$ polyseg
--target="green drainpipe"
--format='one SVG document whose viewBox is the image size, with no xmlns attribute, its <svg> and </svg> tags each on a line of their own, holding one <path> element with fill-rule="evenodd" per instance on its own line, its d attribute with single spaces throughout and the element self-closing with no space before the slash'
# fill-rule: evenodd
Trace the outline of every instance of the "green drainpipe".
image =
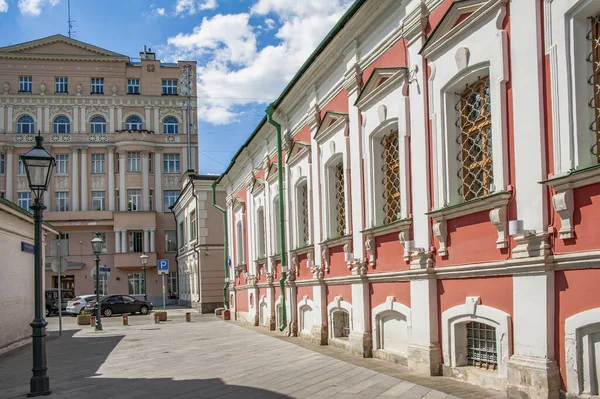
<svg viewBox="0 0 600 399">
<path fill-rule="evenodd" d="M 276 128 L 278 176 L 279 214 L 279 223 L 281 263 L 281 267 L 282 271 L 279 283 L 282 300 L 282 323 L 280 327 L 280 331 L 286 330 L 287 322 L 285 292 L 285 283 L 287 272 L 287 264 L 285 240 L 284 223 L 283 174 L 281 132 L 281 125 L 273 120 L 273 114 L 275 110 L 272 103 L 266 110 L 267 117 L 267 121 Z"/>
<path fill-rule="evenodd" d="M 229 310 L 228 294 L 229 282 L 229 271 L 227 259 L 228 259 L 228 245 L 227 222 L 227 214 L 226 210 L 219 206 L 216 202 L 216 187 L 217 181 L 214 181 L 212 185 L 212 203 L 214 207 L 221 211 L 223 215 L 224 237 L 224 258 L 225 280 L 225 285 L 223 289 L 224 306 L 225 310 Z"/>
</svg>

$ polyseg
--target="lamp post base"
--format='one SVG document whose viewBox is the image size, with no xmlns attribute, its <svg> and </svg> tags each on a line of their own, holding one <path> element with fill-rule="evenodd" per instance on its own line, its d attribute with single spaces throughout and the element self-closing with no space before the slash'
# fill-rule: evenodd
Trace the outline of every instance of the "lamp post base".
<svg viewBox="0 0 600 399">
<path fill-rule="evenodd" d="M 47 396 L 52 393 L 49 387 L 49 379 L 46 375 L 45 377 L 35 378 L 36 377 L 31 378 L 30 383 L 30 388 L 31 392 L 27 395 L 28 397 Z"/>
</svg>

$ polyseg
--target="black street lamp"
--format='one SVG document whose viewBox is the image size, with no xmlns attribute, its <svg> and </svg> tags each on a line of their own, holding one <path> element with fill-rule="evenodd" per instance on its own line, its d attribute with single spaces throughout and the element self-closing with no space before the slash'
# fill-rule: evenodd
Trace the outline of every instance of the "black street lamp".
<svg viewBox="0 0 600 399">
<path fill-rule="evenodd" d="M 143 255 L 140 256 L 140 261 L 143 267 L 144 275 L 144 300 L 147 301 L 147 292 L 146 287 L 147 289 L 146 274 L 146 266 L 148 262 L 148 257 L 144 252 Z"/>
<path fill-rule="evenodd" d="M 102 331 L 101 316 L 101 308 L 99 300 L 99 282 L 100 278 L 99 271 L 99 262 L 100 260 L 99 255 L 101 252 L 104 243 L 102 239 L 98 237 L 94 237 L 91 241 L 92 248 L 95 255 L 96 275 L 96 320 L 95 331 Z"/>
<path fill-rule="evenodd" d="M 35 248 L 34 261 L 34 285 L 35 307 L 34 318 L 30 325 L 32 329 L 33 351 L 33 361 L 32 376 L 30 380 L 30 396 L 50 395 L 49 378 L 47 374 L 45 337 L 47 323 L 44 319 L 42 254 L 42 228 L 43 212 L 46 208 L 42 202 L 43 194 L 48 188 L 55 160 L 42 146 L 43 139 L 39 133 L 35 139 L 37 144 L 28 152 L 20 157 L 26 172 L 29 186 L 34 195 L 34 202 L 30 207 L 34 215 L 34 244 Z"/>
</svg>

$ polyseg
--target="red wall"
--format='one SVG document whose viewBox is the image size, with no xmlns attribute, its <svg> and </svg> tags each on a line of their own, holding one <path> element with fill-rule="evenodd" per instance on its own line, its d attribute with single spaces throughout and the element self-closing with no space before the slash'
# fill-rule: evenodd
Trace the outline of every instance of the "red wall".
<svg viewBox="0 0 600 399">
<path fill-rule="evenodd" d="M 343 250 L 343 246 L 341 245 L 329 249 L 329 265 L 330 271 L 326 273 L 326 277 L 331 277 L 346 276 L 350 275 L 351 271 L 347 267 L 345 260 L 345 256 Z"/>
<path fill-rule="evenodd" d="M 298 255 L 298 260 L 299 276 L 296 278 L 299 280 L 312 279 L 312 273 L 307 267 L 307 254 L 300 254 L 302 255 Z"/>
<path fill-rule="evenodd" d="M 348 101 L 348 94 L 346 89 L 342 89 L 331 101 L 322 108 L 320 114 L 321 118 L 323 118 L 326 112 L 330 111 L 342 113 L 348 113 L 349 106 Z"/>
<path fill-rule="evenodd" d="M 237 291 L 236 294 L 236 311 L 239 312 L 247 312 L 248 310 L 248 300 L 249 296 L 247 290 L 243 290 L 241 291 Z"/>
<path fill-rule="evenodd" d="M 588 269 L 586 270 L 579 270 L 557 271 L 555 274 L 555 285 L 556 289 L 555 306 L 555 357 L 559 363 L 562 389 L 565 389 L 566 385 L 565 338 L 565 319 L 583 311 L 600 307 L 600 295 L 598 295 L 598 283 L 600 280 L 600 269 Z"/>
<path fill-rule="evenodd" d="M 573 224 L 575 229 L 575 238 L 567 240 L 555 239 L 555 253 L 564 253 L 591 250 L 598 250 L 600 242 L 598 236 L 600 221 L 600 183 L 579 188 L 573 190 L 574 200 Z M 554 213 L 554 226 L 559 230 L 561 222 L 558 214 Z"/>
<path fill-rule="evenodd" d="M 448 235 L 446 244 L 448 251 L 448 256 L 442 257 L 436 256 L 436 266 L 442 266 L 457 265 L 481 262 L 502 260 L 507 258 L 507 250 L 496 249 L 497 232 L 496 228 L 491 224 L 489 217 L 489 211 L 483 211 L 477 213 L 453 219 L 447 221 L 447 229 Z M 434 235 L 434 242 L 439 251 L 439 242 Z"/>
<path fill-rule="evenodd" d="M 299 303 L 303 298 L 305 296 L 312 300 L 313 293 L 313 289 L 312 286 L 304 286 L 300 287 L 297 287 L 297 299 Z"/>
<path fill-rule="evenodd" d="M 401 39 L 396 43 L 369 66 L 364 70 L 362 75 L 363 83 L 366 83 L 375 68 L 385 68 L 406 66 L 406 56 L 407 50 L 405 46 L 405 40 Z"/>
<path fill-rule="evenodd" d="M 305 125 L 297 134 L 294 138 L 294 141 L 301 141 L 306 143 L 310 143 L 311 138 L 310 131 L 310 127 L 309 125 Z"/>
<path fill-rule="evenodd" d="M 352 303 L 352 293 L 351 286 L 348 284 L 344 285 L 326 285 L 326 292 L 327 304 L 332 302 L 336 296 L 342 296 L 343 300 L 349 303 Z"/>
<path fill-rule="evenodd" d="M 371 307 L 373 308 L 385 302 L 387 297 L 392 295 L 397 300 L 395 301 L 411 308 L 410 293 L 410 282 L 406 281 L 407 282 L 396 282 L 374 283 L 370 283 Z"/>
<path fill-rule="evenodd" d="M 370 270 L 371 273 L 395 271 L 400 270 L 407 270 L 409 267 L 409 263 L 404 260 L 404 250 L 402 244 L 399 242 L 397 233 L 392 233 L 377 237 L 375 239 L 376 253 L 375 251 L 376 259 L 376 264 L 372 270 Z"/>
</svg>

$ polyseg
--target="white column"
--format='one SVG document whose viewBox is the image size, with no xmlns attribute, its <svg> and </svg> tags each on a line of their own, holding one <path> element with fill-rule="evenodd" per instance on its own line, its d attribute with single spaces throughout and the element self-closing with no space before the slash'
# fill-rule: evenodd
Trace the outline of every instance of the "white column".
<svg viewBox="0 0 600 399">
<path fill-rule="evenodd" d="M 149 185 L 149 155 L 148 151 L 141 151 L 142 184 L 142 207 L 143 211 L 150 211 Z"/>
<path fill-rule="evenodd" d="M 109 133 L 114 133 L 115 129 L 115 107 L 113 106 L 112 105 L 109 109 Z"/>
<path fill-rule="evenodd" d="M 12 105 L 8 105 L 7 108 L 7 113 L 6 128 L 6 132 L 10 134 L 14 132 L 13 127 L 13 109 Z"/>
<path fill-rule="evenodd" d="M 162 164 L 161 155 L 162 147 L 156 147 L 154 155 L 155 162 L 154 171 L 155 180 L 154 191 L 155 197 L 154 206 L 157 212 L 163 212 L 163 204 L 162 181 Z"/>
<path fill-rule="evenodd" d="M 115 146 L 108 146 L 108 169 L 107 167 L 108 175 L 108 209 L 111 211 L 115 211 L 115 184 L 114 161 L 114 154 Z"/>
<path fill-rule="evenodd" d="M 13 181 L 15 173 L 14 162 L 13 158 L 14 150 L 14 146 L 6 146 L 6 161 L 5 165 L 6 179 L 6 187 L 5 198 L 10 201 L 14 202 L 14 198 L 13 194 L 14 192 L 13 185 Z"/>
<path fill-rule="evenodd" d="M 79 111 L 78 113 L 79 108 L 78 106 L 74 106 L 73 109 L 73 118 L 72 123 L 73 129 L 73 133 L 79 133 Z"/>
<path fill-rule="evenodd" d="M 81 211 L 88 211 L 88 179 L 87 164 L 88 160 L 87 159 L 88 148 L 88 146 L 81 147 Z"/>
<path fill-rule="evenodd" d="M 119 130 L 124 129 L 123 122 L 123 118 L 122 111 L 123 111 L 121 106 L 120 106 L 118 107 L 117 108 L 117 125 L 116 130 Z"/>
<path fill-rule="evenodd" d="M 42 126 L 43 110 L 41 106 L 38 106 L 36 109 L 36 133 L 38 129 L 40 131 L 42 130 Z M 0 132 L 2 124 L 0 121 Z M 2 109 L 0 107 L 0 114 Z"/>
<path fill-rule="evenodd" d="M 74 211 L 79 211 L 79 164 L 78 153 L 79 147 L 72 147 L 72 155 L 71 160 L 72 174 L 71 197 L 71 203 L 72 201 L 71 210 Z"/>
<path fill-rule="evenodd" d="M 154 107 L 154 130 L 156 134 L 161 133 L 163 132 L 160 130 L 159 113 L 159 107 Z"/>
<path fill-rule="evenodd" d="M 127 194 L 125 185 L 126 169 L 126 163 L 127 151 L 119 151 L 119 169 L 120 191 L 120 200 L 119 207 L 120 211 L 127 211 Z"/>
<path fill-rule="evenodd" d="M 155 229 L 151 229 L 150 232 L 150 252 L 156 252 L 155 243 Z"/>
<path fill-rule="evenodd" d="M 149 107 L 145 107 L 145 122 L 144 126 L 146 130 L 156 130 L 156 127 L 151 125 L 151 108 Z"/>
<path fill-rule="evenodd" d="M 45 133 L 49 133 L 51 132 L 50 127 L 50 117 L 49 106 L 47 105 L 45 106 L 44 107 L 44 128 L 43 132 Z"/>
<path fill-rule="evenodd" d="M 115 235 L 115 253 L 121 253 L 121 232 L 120 230 L 116 230 L 114 231 Z"/>
<path fill-rule="evenodd" d="M 5 120 L 4 116 L 5 110 L 5 106 L 2 104 L 0 104 L 0 133 L 4 133 L 6 131 L 5 128 Z M 40 120 L 39 118 L 38 121 Z"/>
<path fill-rule="evenodd" d="M 412 338 L 408 350 L 408 366 L 411 370 L 428 375 L 438 375 L 441 361 L 441 353 L 438 336 L 437 289 L 437 282 L 435 278 L 427 278 L 423 279 L 410 281 L 411 310 L 412 318 Z"/>
<path fill-rule="evenodd" d="M 86 108 L 85 106 L 81 106 L 80 108 L 81 112 L 81 117 L 80 126 L 81 124 L 80 132 L 84 133 L 88 132 L 87 126 L 86 113 Z"/>
<path fill-rule="evenodd" d="M 121 251 L 122 253 L 126 253 L 128 252 L 127 243 L 127 237 L 128 233 L 127 230 L 123 229 L 122 231 L 121 229 Z"/>
<path fill-rule="evenodd" d="M 145 229 L 143 231 L 143 249 L 145 253 L 151 252 L 150 251 L 150 247 L 149 230 Z"/>
</svg>

